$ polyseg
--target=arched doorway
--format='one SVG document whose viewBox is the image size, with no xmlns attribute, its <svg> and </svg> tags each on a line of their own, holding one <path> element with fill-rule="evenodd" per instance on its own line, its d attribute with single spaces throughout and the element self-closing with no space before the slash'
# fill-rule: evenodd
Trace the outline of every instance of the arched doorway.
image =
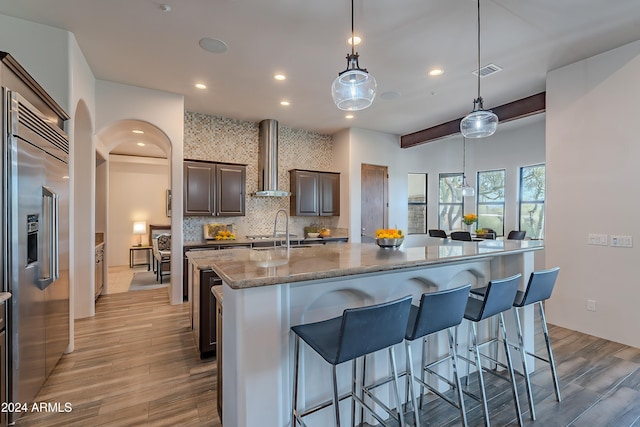
<svg viewBox="0 0 640 427">
<path fill-rule="evenodd" d="M 151 257 L 151 250 L 131 251 L 137 244 L 150 245 L 150 225 L 163 226 L 171 230 L 170 206 L 166 203 L 171 189 L 171 142 L 164 132 L 148 122 L 137 120 L 120 120 L 105 127 L 97 133 L 98 140 L 97 149 L 102 151 L 106 160 L 103 164 L 96 164 L 96 209 L 104 201 L 104 219 L 96 213 L 96 233 L 102 227 L 105 234 L 105 268 L 107 272 L 104 293 L 110 293 L 126 291 L 128 287 L 122 288 L 122 278 L 120 274 L 111 280 L 108 271 L 128 271 L 131 257 Z M 144 234 L 134 234 L 133 226 L 144 222 Z M 175 279 L 171 286 L 175 286 Z"/>
</svg>

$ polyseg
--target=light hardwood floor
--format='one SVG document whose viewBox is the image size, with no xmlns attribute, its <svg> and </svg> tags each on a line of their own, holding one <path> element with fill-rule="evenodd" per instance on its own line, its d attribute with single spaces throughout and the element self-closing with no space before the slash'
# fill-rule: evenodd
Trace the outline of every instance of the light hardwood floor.
<svg viewBox="0 0 640 427">
<path fill-rule="evenodd" d="M 21 427 L 34 426 L 221 426 L 216 410 L 216 359 L 200 360 L 191 331 L 187 304 L 169 306 L 166 288 L 146 291 L 126 292 L 100 296 L 97 303 L 95 317 L 75 321 L 75 351 L 63 357 L 36 398 L 36 402 L 70 402 L 73 410 L 67 413 L 27 413 L 15 424 Z"/>
<path fill-rule="evenodd" d="M 102 296 L 98 301 L 95 318 L 76 320 L 76 347 L 74 352 L 64 356 L 37 397 L 36 402 L 71 402 L 73 409 L 70 413 L 28 413 L 18 421 L 17 426 L 199 426 L 222 427 L 215 408 L 217 375 L 215 359 L 204 361 L 199 359 L 191 331 L 187 305 L 169 306 L 166 288 L 147 291 L 125 292 Z M 532 378 L 537 416 L 536 422 L 530 421 L 523 381 L 518 379 L 525 426 L 557 427 L 566 426 L 611 427 L 640 427 L 640 349 L 631 347 L 550 325 L 550 330 L 563 398 L 561 403 L 556 402 L 548 368 L 540 362 Z M 489 405 L 492 426 L 517 426 L 510 390 L 507 383 L 485 375 L 490 400 Z M 459 426 L 458 410 L 431 396 L 421 412 L 422 427 Z M 481 409 L 474 400 L 466 399 L 469 426 L 483 426 Z M 542 350 L 543 346 L 539 339 L 536 347 Z M 476 379 L 472 374 L 471 388 Z"/>
</svg>

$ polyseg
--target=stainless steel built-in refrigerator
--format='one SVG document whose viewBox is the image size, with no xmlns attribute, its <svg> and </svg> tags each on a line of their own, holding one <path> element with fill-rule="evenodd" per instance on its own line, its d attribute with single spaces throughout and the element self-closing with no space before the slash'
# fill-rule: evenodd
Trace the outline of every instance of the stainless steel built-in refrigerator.
<svg viewBox="0 0 640 427">
<path fill-rule="evenodd" d="M 2 201 L 3 205 L 3 276 L 4 288 L 12 294 L 8 326 L 8 402 L 32 402 L 46 379 L 69 344 L 69 170 L 68 166 L 69 144 L 66 134 L 62 131 L 59 113 L 49 107 L 53 101 L 14 60 L 3 57 L 2 63 L 3 171 Z M 5 72 L 7 64 L 11 69 L 12 73 Z"/>
</svg>

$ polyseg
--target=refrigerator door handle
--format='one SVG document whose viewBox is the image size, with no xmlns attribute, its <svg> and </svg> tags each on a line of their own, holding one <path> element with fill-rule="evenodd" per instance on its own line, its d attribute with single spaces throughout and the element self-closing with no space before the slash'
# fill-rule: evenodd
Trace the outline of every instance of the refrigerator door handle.
<svg viewBox="0 0 640 427">
<path fill-rule="evenodd" d="M 48 240 L 47 250 L 48 248 L 48 262 L 44 263 L 48 266 L 48 276 L 42 276 L 39 280 L 39 286 L 42 291 L 59 278 L 58 241 L 58 220 L 59 210 L 58 195 L 48 187 L 42 186 L 43 207 L 43 211 L 45 218 L 45 222 L 48 235 L 46 237 Z M 48 219 L 46 217 L 48 213 Z"/>
</svg>

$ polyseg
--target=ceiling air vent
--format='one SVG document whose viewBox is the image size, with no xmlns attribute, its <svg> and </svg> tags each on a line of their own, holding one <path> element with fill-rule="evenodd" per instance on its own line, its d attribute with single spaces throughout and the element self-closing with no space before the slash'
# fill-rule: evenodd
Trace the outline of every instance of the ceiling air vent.
<svg viewBox="0 0 640 427">
<path fill-rule="evenodd" d="M 498 72 L 502 70 L 502 68 L 492 63 L 480 68 L 479 73 L 481 78 L 483 78 Z M 477 76 L 478 74 L 478 70 L 476 70 L 472 73 Z"/>
</svg>

